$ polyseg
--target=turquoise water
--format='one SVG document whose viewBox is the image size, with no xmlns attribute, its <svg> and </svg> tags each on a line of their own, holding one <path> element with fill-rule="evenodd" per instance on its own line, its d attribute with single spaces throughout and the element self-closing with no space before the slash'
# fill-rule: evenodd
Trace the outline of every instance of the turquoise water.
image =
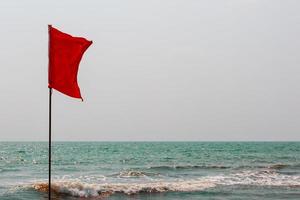
<svg viewBox="0 0 300 200">
<path fill-rule="evenodd" d="M 79 199 L 101 199 L 116 200 L 125 199 L 157 200 L 164 199 L 168 200 L 185 199 L 223 199 L 300 199 L 300 142 L 154 142 L 55 142 L 53 146 L 53 163 L 52 167 L 54 199 L 74 200 Z M 47 143 L 39 142 L 26 143 L 0 142 L 0 200 L 47 199 L 47 192 L 42 189 L 47 182 L 48 170 L 48 154 Z"/>
</svg>

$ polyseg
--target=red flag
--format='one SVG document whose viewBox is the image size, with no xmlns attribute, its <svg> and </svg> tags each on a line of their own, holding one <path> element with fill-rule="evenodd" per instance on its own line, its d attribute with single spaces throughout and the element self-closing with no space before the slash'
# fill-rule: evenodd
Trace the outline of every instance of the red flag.
<svg viewBox="0 0 300 200">
<path fill-rule="evenodd" d="M 49 54 L 48 83 L 48 87 L 55 89 L 69 96 L 82 99 L 79 87 L 77 81 L 77 75 L 80 61 L 83 55 L 86 50 L 93 42 L 81 37 L 74 37 L 68 34 L 62 32 L 56 29 L 49 25 Z"/>
</svg>

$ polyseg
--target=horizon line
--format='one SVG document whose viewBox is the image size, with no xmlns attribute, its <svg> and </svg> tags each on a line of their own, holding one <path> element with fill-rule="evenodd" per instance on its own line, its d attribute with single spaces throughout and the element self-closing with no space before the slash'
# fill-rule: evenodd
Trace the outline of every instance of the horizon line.
<svg viewBox="0 0 300 200">
<path fill-rule="evenodd" d="M 300 142 L 300 140 L 93 140 L 52 140 L 52 142 Z M 4 141 L 0 141 L 0 143 L 3 142 L 50 142 L 47 140 L 27 140 L 23 141 L 17 140 L 2 140 Z"/>
</svg>

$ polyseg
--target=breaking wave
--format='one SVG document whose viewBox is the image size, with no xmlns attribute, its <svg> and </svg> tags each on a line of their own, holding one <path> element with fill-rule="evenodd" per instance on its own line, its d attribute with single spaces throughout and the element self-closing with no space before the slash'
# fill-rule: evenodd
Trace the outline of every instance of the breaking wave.
<svg viewBox="0 0 300 200">
<path fill-rule="evenodd" d="M 243 171 L 232 174 L 225 176 L 221 175 L 221 176 L 204 177 L 205 180 L 209 179 L 211 181 L 217 184 L 218 185 L 240 185 L 261 186 L 276 186 L 281 187 L 279 186 L 288 187 L 300 187 L 300 176 L 293 176 L 281 174 L 273 170 L 266 170 L 256 171 L 246 170 L 248 171 Z"/>
<path fill-rule="evenodd" d="M 113 183 L 95 184 L 91 184 L 78 181 L 58 181 L 53 183 L 51 187 L 54 193 L 59 194 L 69 195 L 77 197 L 90 197 L 105 196 L 110 195 L 116 193 L 121 193 L 129 195 L 141 193 L 156 193 L 178 191 L 184 191 L 188 192 L 197 191 L 203 190 L 215 186 L 215 184 L 209 182 L 198 180 L 191 180 L 187 181 L 167 182 L 160 182 L 138 183 Z M 48 183 L 37 183 L 32 185 L 34 189 L 39 191 L 46 192 L 48 189 Z"/>
<path fill-rule="evenodd" d="M 117 193 L 121 193 L 129 195 L 141 193 L 150 193 L 173 192 L 185 192 L 202 191 L 213 187 L 222 186 L 243 185 L 254 186 L 289 187 L 300 187 L 300 176 L 293 176 L 280 174 L 273 170 L 249 171 L 243 171 L 227 175 L 211 176 L 206 176 L 195 179 L 185 180 L 177 180 L 179 179 L 170 180 L 152 181 L 140 183 L 129 182 L 123 183 L 88 183 L 78 180 L 59 180 L 54 182 L 52 186 L 53 192 L 59 195 L 69 195 L 77 197 L 97 197 L 108 196 Z M 44 182 L 39 182 L 31 185 L 30 187 L 38 191 L 45 192 L 48 190 L 48 185 Z"/>
</svg>

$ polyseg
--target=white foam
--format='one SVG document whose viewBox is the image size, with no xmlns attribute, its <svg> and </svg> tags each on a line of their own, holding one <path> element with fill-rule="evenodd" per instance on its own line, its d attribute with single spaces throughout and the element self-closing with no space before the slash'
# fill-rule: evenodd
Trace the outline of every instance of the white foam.
<svg viewBox="0 0 300 200">
<path fill-rule="evenodd" d="M 130 195 L 132 194 L 143 193 L 143 192 L 148 193 L 160 192 L 175 191 L 197 191 L 216 186 L 213 183 L 199 180 L 190 180 L 188 181 L 166 182 L 160 182 L 138 183 L 114 183 L 94 184 L 86 183 L 78 181 L 59 181 L 53 182 L 52 187 L 53 190 L 58 193 L 65 194 L 78 197 L 95 197 L 105 193 L 111 193 L 109 194 L 118 193 L 122 193 Z M 37 183 L 33 184 L 33 188 L 38 190 L 42 187 L 40 185 L 45 183 Z"/>
<path fill-rule="evenodd" d="M 218 176 L 204 177 L 203 180 L 208 180 L 218 185 L 244 185 L 265 186 L 271 186 L 300 187 L 300 176 L 293 176 L 280 174 L 275 171 L 269 170 L 256 171 L 246 170 L 248 171 L 244 171 L 224 176 L 225 175 Z"/>
<path fill-rule="evenodd" d="M 209 176 L 201 177 L 197 179 L 187 180 L 172 180 L 166 181 L 166 180 L 137 183 L 138 182 L 114 183 L 109 182 L 105 183 L 89 183 L 78 179 L 70 180 L 65 179 L 54 181 L 52 187 L 54 191 L 60 194 L 64 194 L 79 197 L 94 197 L 106 194 L 121 193 L 128 194 L 147 193 L 175 191 L 178 192 L 185 192 L 200 191 L 217 186 L 238 185 L 267 186 L 300 187 L 300 176 L 293 176 L 280 174 L 275 171 L 270 170 L 254 171 L 243 171 L 227 175 Z M 47 188 L 47 184 L 45 183 L 36 183 L 31 186 L 37 190 L 43 190 L 41 186 L 42 185 Z"/>
</svg>

